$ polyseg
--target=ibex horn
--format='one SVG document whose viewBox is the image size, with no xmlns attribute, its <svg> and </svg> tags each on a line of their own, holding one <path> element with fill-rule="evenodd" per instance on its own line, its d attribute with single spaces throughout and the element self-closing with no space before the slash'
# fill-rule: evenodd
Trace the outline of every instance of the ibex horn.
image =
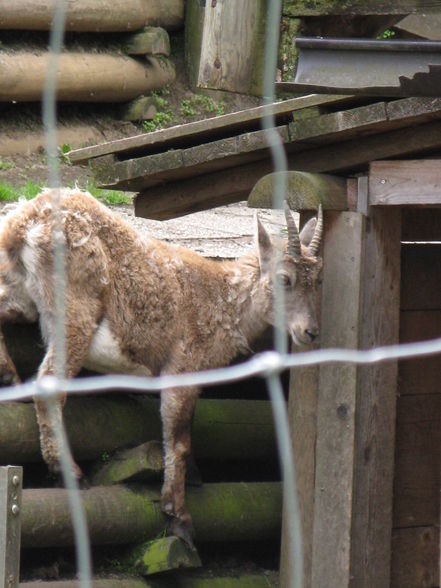
<svg viewBox="0 0 441 588">
<path fill-rule="evenodd" d="M 316 225 L 313 236 L 308 247 L 308 251 L 312 256 L 316 256 L 319 249 L 323 231 L 323 214 L 322 205 L 320 202 L 319 206 Z"/>
<path fill-rule="evenodd" d="M 285 216 L 287 225 L 288 237 L 288 254 L 294 257 L 301 256 L 301 246 L 299 234 L 297 226 L 291 213 L 288 205 L 285 200 Z"/>
</svg>

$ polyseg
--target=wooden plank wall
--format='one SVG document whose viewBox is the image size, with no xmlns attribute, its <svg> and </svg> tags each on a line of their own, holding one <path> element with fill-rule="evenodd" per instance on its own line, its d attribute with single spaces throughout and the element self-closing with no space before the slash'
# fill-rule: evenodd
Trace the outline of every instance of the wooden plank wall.
<svg viewBox="0 0 441 588">
<path fill-rule="evenodd" d="M 439 558 L 440 554 L 439 526 L 440 522 L 441 408 L 441 355 L 428 358 L 400 361 L 397 409 L 393 521 L 391 587 L 396 588 L 431 588 L 440 586 Z M 402 244 L 402 273 L 400 338 L 402 342 L 422 340 L 441 336 L 441 244 Z M 415 211 L 408 209 L 403 215 L 402 241 L 425 240 L 441 240 L 441 209 L 422 209 Z"/>
</svg>

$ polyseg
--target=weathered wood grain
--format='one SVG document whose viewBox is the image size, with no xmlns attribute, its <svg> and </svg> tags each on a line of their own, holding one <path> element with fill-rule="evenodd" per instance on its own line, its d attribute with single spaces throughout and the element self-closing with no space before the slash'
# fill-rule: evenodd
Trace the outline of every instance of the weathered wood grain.
<svg viewBox="0 0 441 588">
<path fill-rule="evenodd" d="M 22 468 L 18 466 L 6 466 L 0 468 L 0 588 L 19 588 L 20 560 L 21 536 L 21 519 L 23 472 Z"/>
<path fill-rule="evenodd" d="M 205 3 L 205 11 L 202 38 L 198 79 L 197 83 L 199 87 L 250 94 L 261 95 L 263 90 L 262 84 L 263 78 L 266 12 L 267 6 L 265 0 L 242 0 L 233 4 L 227 0 Z"/>
<path fill-rule="evenodd" d="M 351 580 L 349 585 L 359 588 L 390 588 L 390 554 L 392 519 L 395 429 L 395 415 L 397 384 L 397 364 L 392 362 L 358 367 L 354 445 L 356 466 L 353 491 L 351 563 Z M 363 348 L 370 348 L 381 345 L 397 344 L 399 337 L 400 264 L 400 243 L 401 221 L 399 210 L 373 208 L 371 212 L 365 236 L 361 323 L 359 345 Z"/>
<path fill-rule="evenodd" d="M 269 113 L 275 115 L 277 124 L 290 120 L 292 112 L 316 105 L 325 104 L 329 105 L 350 102 L 354 98 L 349 96 L 330 96 L 310 95 L 280 102 L 265 106 L 261 106 L 224 115 L 156 131 L 152 133 L 146 133 L 93 146 L 69 151 L 69 157 L 72 163 L 82 163 L 92 158 L 98 157 L 112 153 L 117 154 L 129 154 L 134 151 L 147 154 L 159 150 L 163 151 L 172 146 L 173 148 L 195 144 L 198 140 L 203 141 L 208 139 L 213 140 L 224 136 L 233 135 L 237 132 L 256 130 L 260 129 L 262 117 Z"/>
<path fill-rule="evenodd" d="M 433 588 L 439 586 L 439 527 L 430 526 L 428 527 L 420 527 L 396 529 L 392 532 L 391 588 Z"/>
<path fill-rule="evenodd" d="M 257 181 L 263 176 L 273 171 L 273 165 L 269 159 L 262 160 L 184 180 L 171 181 L 165 186 L 151 187 L 144 193 L 139 195 L 135 204 L 136 215 L 150 218 L 165 219 L 218 205 L 245 200 Z M 430 124 L 401 129 L 366 137 L 361 141 L 357 139 L 317 148 L 306 146 L 303 152 L 290 152 L 294 145 L 287 143 L 289 169 L 302 171 L 327 173 L 366 170 L 372 160 L 406 155 L 441 147 L 441 122 L 436 121 Z"/>
<path fill-rule="evenodd" d="M 355 461 L 354 447 L 356 403 L 357 369 L 355 365 L 321 365 L 319 372 L 319 387 L 317 405 L 317 433 L 315 465 L 314 512 L 312 562 L 312 586 L 328 586 L 331 578 L 333 586 L 349 586 L 351 573 L 350 566 L 352 501 Z M 361 214 L 352 212 L 326 213 L 323 258 L 324 264 L 323 277 L 321 324 L 321 347 L 357 348 L 360 325 L 360 288 L 363 277 L 361 261 L 364 244 L 364 219 Z"/>
<path fill-rule="evenodd" d="M 325 172 L 360 171 L 367 169 L 368 163 L 380 159 L 412 155 L 432 149 L 439 149 L 441 145 L 441 122 L 435 120 L 434 122 L 380 133 L 360 138 L 353 139 L 339 143 L 307 149 L 301 152 L 292 154 L 289 158 L 290 169 L 313 172 Z"/>
<path fill-rule="evenodd" d="M 306 141 L 310 144 L 317 145 L 335 140 L 348 140 L 356 136 L 382 132 L 402 127 L 406 127 L 414 123 L 423 123 L 441 116 L 441 99 L 421 97 L 422 98 L 407 98 L 390 102 L 379 102 L 334 113 L 324 114 L 317 117 L 295 121 L 289 125 L 290 141 Z"/>
<path fill-rule="evenodd" d="M 441 185 L 440 162 L 436 159 L 421 160 L 389 161 L 375 161 L 370 164 L 369 177 L 369 205 L 389 206 L 394 205 L 406 205 L 441 206 Z M 441 231 L 438 238 L 441 240 Z"/>
</svg>

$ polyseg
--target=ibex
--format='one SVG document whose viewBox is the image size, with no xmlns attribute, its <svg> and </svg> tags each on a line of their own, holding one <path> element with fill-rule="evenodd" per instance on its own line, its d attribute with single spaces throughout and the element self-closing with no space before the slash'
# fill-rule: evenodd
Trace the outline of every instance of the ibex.
<svg viewBox="0 0 441 588">
<path fill-rule="evenodd" d="M 275 245 L 257 218 L 257 251 L 234 261 L 218 262 L 204 258 L 190 250 L 142 237 L 116 215 L 86 192 L 62 188 L 59 192 L 61 217 L 66 253 L 66 377 L 72 378 L 84 367 L 100 372 L 113 372 L 144 375 L 176 374 L 228 365 L 238 353 L 249 350 L 252 343 L 275 319 L 273 304 L 275 282 L 285 290 L 286 328 L 295 344 L 309 344 L 318 336 L 318 327 L 314 305 L 314 294 L 322 264 L 318 256 L 323 222 L 320 207 L 318 218 L 310 220 L 300 235 L 290 211 L 286 211 L 288 238 Z M 4 218 L 0 230 L 0 322 L 39 319 L 47 353 L 37 373 L 40 378 L 54 372 L 54 295 L 52 221 L 52 190 L 47 189 L 31 201 L 22 203 Z M 199 390 L 195 388 L 165 390 L 161 395 L 165 467 L 161 501 L 162 511 L 169 515 L 169 531 L 191 544 L 193 532 L 191 517 L 185 507 L 185 481 L 186 461 L 190 453 L 192 417 Z M 59 455 L 44 403 L 36 397 L 35 402 L 43 458 L 53 471 L 59 469 Z M 0 344 L 0 374 L 5 382 L 20 381 L 2 338 Z M 57 399 L 57 418 L 61 419 L 65 397 Z M 76 476 L 81 477 L 80 467 L 71 463 Z"/>
</svg>

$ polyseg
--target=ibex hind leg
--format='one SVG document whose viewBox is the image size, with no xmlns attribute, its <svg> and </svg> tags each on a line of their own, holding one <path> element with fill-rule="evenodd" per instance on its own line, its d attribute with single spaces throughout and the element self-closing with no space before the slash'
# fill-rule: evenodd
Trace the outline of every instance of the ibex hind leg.
<svg viewBox="0 0 441 588">
<path fill-rule="evenodd" d="M 64 371 L 67 378 L 73 378 L 80 372 L 89 348 L 92 337 L 97 327 L 97 314 L 89 309 L 85 302 L 80 313 L 72 313 L 68 303 L 66 313 L 66 363 Z M 54 396 L 52 400 L 52 410 L 49 410 L 47 402 L 39 396 L 33 397 L 40 434 L 40 442 L 42 455 L 51 472 L 60 473 L 60 449 L 55 432 L 56 427 L 59 431 L 63 425 L 63 409 L 67 396 L 62 392 Z M 55 374 L 55 343 L 52 339 L 49 343 L 46 355 L 39 369 L 38 378 Z M 71 469 L 76 478 L 80 479 L 82 475 L 82 470 L 69 455 Z"/>
<path fill-rule="evenodd" d="M 195 405 L 199 390 L 192 388 L 172 389 L 161 392 L 161 412 L 163 428 L 164 448 L 164 481 L 161 499 L 161 507 L 164 513 L 169 516 L 168 532 L 181 538 L 192 547 L 194 533 L 191 515 L 188 511 L 185 502 L 185 488 L 186 462 L 191 452 L 191 429 Z"/>
<path fill-rule="evenodd" d="M 0 386 L 7 386 L 20 383 L 21 381 L 13 361 L 11 358 L 6 345 L 1 327 L 4 323 L 25 322 L 34 322 L 38 319 L 38 314 L 35 306 L 31 299 L 26 295 L 22 287 L 17 287 L 14 292 L 14 296 L 10 296 L 8 288 L 0 281 Z"/>
</svg>

